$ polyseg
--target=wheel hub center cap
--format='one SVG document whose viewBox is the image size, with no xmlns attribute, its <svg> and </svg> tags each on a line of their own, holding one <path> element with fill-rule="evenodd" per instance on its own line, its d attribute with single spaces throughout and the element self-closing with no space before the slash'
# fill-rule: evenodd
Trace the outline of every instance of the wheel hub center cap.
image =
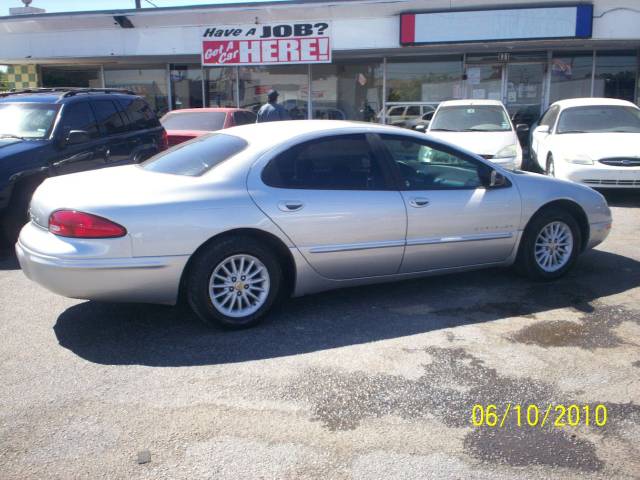
<svg viewBox="0 0 640 480">
<path fill-rule="evenodd" d="M 235 290 L 240 291 L 244 290 L 245 286 L 243 282 L 236 282 L 234 285 Z"/>
</svg>

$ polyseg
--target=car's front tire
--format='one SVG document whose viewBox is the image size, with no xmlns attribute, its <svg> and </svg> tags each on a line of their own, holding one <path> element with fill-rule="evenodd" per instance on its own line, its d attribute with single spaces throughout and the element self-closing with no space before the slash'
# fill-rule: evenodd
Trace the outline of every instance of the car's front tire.
<svg viewBox="0 0 640 480">
<path fill-rule="evenodd" d="M 553 207 L 536 214 L 524 231 L 515 265 L 518 272 L 535 280 L 552 280 L 560 277 L 567 273 L 575 263 L 579 254 L 582 240 L 580 228 L 574 217 L 566 211 L 560 208 Z"/>
<path fill-rule="evenodd" d="M 199 318 L 208 323 L 216 324 L 231 329 L 247 328 L 256 325 L 271 308 L 278 297 L 282 284 L 282 270 L 277 258 L 272 252 L 261 243 L 250 237 L 227 237 L 206 247 L 193 259 L 188 275 L 186 286 L 188 303 Z"/>
</svg>

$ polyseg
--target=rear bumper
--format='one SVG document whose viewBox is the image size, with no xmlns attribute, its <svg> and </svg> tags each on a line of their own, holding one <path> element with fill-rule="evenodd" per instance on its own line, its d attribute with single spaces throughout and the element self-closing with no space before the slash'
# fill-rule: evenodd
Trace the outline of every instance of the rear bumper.
<svg viewBox="0 0 640 480">
<path fill-rule="evenodd" d="M 27 277 L 51 291 L 67 297 L 105 301 L 155 303 L 172 305 L 177 302 L 180 280 L 189 256 L 137 257 L 106 258 L 102 257 L 81 258 L 66 254 L 62 256 L 56 254 L 59 249 L 59 243 L 67 240 L 44 231 L 29 223 L 24 228 L 16 245 L 17 258 L 24 273 Z M 47 241 L 56 247 L 46 251 Z M 33 239 L 45 240 L 37 243 L 37 248 L 33 243 Z M 75 239 L 68 239 L 70 245 Z M 55 237 L 47 240 L 46 236 Z"/>
</svg>

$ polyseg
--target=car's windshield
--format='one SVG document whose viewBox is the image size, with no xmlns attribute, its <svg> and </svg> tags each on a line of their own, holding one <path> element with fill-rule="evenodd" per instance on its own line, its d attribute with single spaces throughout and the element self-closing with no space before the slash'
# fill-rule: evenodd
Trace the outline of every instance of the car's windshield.
<svg viewBox="0 0 640 480">
<path fill-rule="evenodd" d="M 225 112 L 180 112 L 170 113 L 164 116 L 161 120 L 163 127 L 167 130 L 187 130 L 214 131 L 222 129 L 224 125 L 226 114 Z"/>
<path fill-rule="evenodd" d="M 453 106 L 440 108 L 435 114 L 431 123 L 431 131 L 467 131 L 474 132 L 507 131 L 511 130 L 511 124 L 503 108 L 499 106 L 487 105 L 468 105 L 464 106 Z"/>
<path fill-rule="evenodd" d="M 11 137 L 35 139 L 44 138 L 48 137 L 53 126 L 56 115 L 58 109 L 58 105 L 33 103 L 0 103 L 0 137 Z"/>
<path fill-rule="evenodd" d="M 190 176 L 200 176 L 222 162 L 232 157 L 244 149 L 248 145 L 246 141 L 238 137 L 224 134 L 209 134 L 181 144 L 157 155 L 142 163 L 142 168 L 153 172 Z"/>
<path fill-rule="evenodd" d="M 632 107 L 620 106 L 598 105 L 600 106 L 588 106 L 568 108 L 561 113 L 557 129 L 557 133 L 599 133 L 610 132 L 633 133 L 640 133 L 640 109 Z"/>
</svg>

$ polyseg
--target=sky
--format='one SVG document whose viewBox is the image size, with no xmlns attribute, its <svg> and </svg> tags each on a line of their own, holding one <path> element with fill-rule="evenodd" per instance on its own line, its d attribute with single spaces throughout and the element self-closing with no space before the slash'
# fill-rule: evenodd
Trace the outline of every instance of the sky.
<svg viewBox="0 0 640 480">
<path fill-rule="evenodd" d="M 44 8 L 48 13 L 59 12 L 77 11 L 98 10 L 107 10 L 125 8 L 135 8 L 135 0 L 33 0 L 31 4 L 32 7 Z M 248 0 L 148 0 L 159 7 L 205 4 L 228 3 L 238 3 Z M 0 16 L 7 15 L 9 7 L 23 7 L 22 0 L 0 0 Z M 143 8 L 155 8 L 145 0 L 141 0 Z M 267 0 L 249 0 L 258 2 Z"/>
</svg>

